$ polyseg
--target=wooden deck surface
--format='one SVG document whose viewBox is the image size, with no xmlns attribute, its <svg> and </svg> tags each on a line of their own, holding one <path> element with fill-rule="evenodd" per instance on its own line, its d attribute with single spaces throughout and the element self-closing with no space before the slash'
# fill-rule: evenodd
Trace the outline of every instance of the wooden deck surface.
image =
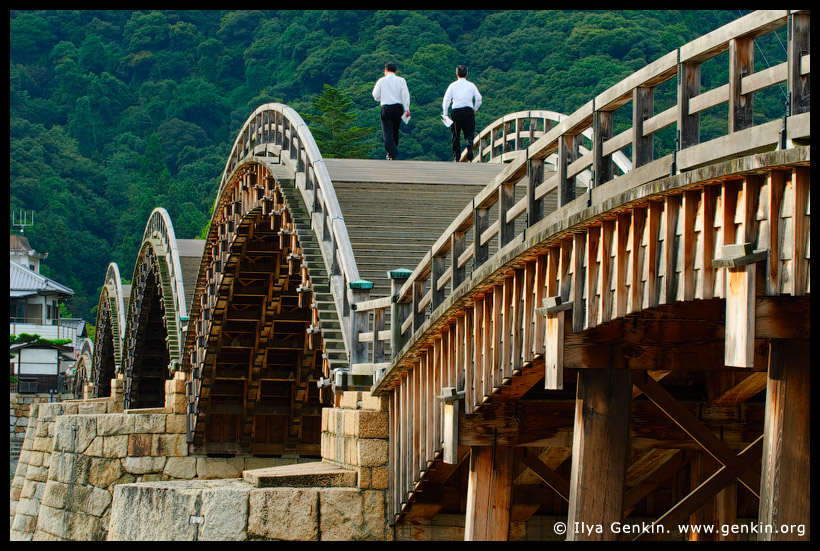
<svg viewBox="0 0 820 551">
<path fill-rule="evenodd" d="M 472 185 L 483 186 L 503 170 L 505 165 L 498 163 L 463 163 L 432 161 L 395 161 L 360 159 L 323 159 L 333 184 L 349 182 L 388 183 L 417 183 L 443 185 Z"/>
</svg>

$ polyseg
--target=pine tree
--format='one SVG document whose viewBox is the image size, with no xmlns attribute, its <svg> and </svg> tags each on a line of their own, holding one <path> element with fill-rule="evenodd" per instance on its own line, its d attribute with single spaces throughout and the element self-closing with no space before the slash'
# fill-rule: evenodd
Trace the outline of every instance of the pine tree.
<svg viewBox="0 0 820 551">
<path fill-rule="evenodd" d="M 351 100 L 341 92 L 332 86 L 325 84 L 322 92 L 314 101 L 314 108 L 319 111 L 321 115 L 307 115 L 308 120 L 312 123 L 311 132 L 323 156 L 330 158 L 361 158 L 365 157 L 367 146 L 358 142 L 371 131 L 366 128 L 352 126 L 355 117 L 348 112 L 352 104 Z"/>
</svg>

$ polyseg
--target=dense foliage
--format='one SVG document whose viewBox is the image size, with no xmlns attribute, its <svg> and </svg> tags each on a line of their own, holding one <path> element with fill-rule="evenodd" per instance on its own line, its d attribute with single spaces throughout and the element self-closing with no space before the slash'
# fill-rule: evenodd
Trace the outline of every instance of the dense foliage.
<svg viewBox="0 0 820 551">
<path fill-rule="evenodd" d="M 387 60 L 396 61 L 411 90 L 413 119 L 403 130 L 400 159 L 446 160 L 448 156 L 447 130 L 438 122 L 442 96 L 458 64 L 466 63 L 485 100 L 476 122 L 479 129 L 505 113 L 528 109 L 549 109 L 569 114 L 598 93 L 671 50 L 740 16 L 738 12 L 688 11 L 239 11 L 11 10 L 10 23 L 10 208 L 35 212 L 35 225 L 25 231 L 35 249 L 50 253 L 43 272 L 76 290 L 68 310 L 92 323 L 106 265 L 114 260 L 128 280 L 150 210 L 160 205 L 169 211 L 178 238 L 195 238 L 207 224 L 219 179 L 235 135 L 252 110 L 264 102 L 289 103 L 309 121 L 325 155 L 354 153 L 382 159 L 377 106 L 370 93 Z M 332 119 L 351 129 L 370 129 L 354 143 L 341 142 L 352 149 L 334 153 Z"/>
</svg>

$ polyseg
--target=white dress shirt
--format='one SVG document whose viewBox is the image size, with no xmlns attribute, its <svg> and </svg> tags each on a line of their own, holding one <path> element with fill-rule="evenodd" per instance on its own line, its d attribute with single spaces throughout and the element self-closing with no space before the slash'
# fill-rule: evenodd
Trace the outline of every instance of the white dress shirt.
<svg viewBox="0 0 820 551">
<path fill-rule="evenodd" d="M 373 96 L 375 100 L 380 102 L 381 105 L 403 104 L 405 111 L 409 111 L 410 107 L 410 97 L 408 88 L 405 79 L 396 75 L 395 73 L 389 72 L 386 75 L 378 80 L 373 90 Z"/>
<path fill-rule="evenodd" d="M 465 107 L 471 107 L 474 111 L 478 110 L 482 102 L 482 98 L 476 86 L 465 78 L 460 78 L 450 84 L 445 94 L 442 106 L 444 115 L 446 115 L 452 101 L 452 109 L 457 109 Z"/>
</svg>

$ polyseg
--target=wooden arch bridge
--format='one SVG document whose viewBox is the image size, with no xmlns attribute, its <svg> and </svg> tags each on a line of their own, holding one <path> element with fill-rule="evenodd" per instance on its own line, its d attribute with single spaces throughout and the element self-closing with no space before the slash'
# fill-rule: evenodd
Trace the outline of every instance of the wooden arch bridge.
<svg viewBox="0 0 820 551">
<path fill-rule="evenodd" d="M 731 524 L 750 518 L 758 526 L 809 526 L 810 143 L 809 12 L 761 11 L 745 16 L 662 57 L 608 89 L 568 116 L 542 111 L 516 113 L 498 120 L 475 139 L 475 163 L 324 159 L 299 114 L 283 104 L 264 104 L 247 119 L 227 160 L 206 241 L 176 239 L 166 212 L 157 208 L 147 226 L 130 287 L 121 285 L 117 266 L 110 266 L 100 298 L 97 341 L 93 354 L 95 391 L 105 397 L 111 377 L 123 377 L 125 408 L 150 407 L 163 399 L 161 381 L 178 372 L 187 378 L 188 442 L 195 453 L 321 456 L 321 414 L 345 390 L 367 391 L 389 402 L 389 516 L 397 526 L 430 526 L 436 515 L 462 515 L 465 539 L 511 539 L 522 524 L 537 518 L 563 519 L 567 539 L 652 539 L 682 522 Z M 754 39 L 785 27 L 788 31 L 788 62 L 755 71 Z M 766 122 L 754 110 L 754 94 L 774 85 L 788 89 L 785 115 Z M 718 107 L 727 113 L 724 133 L 702 143 L 699 114 Z M 700 66 L 708 62 L 726 63 L 727 83 L 701 90 Z M 654 104 L 654 90 L 665 84 L 677 87 L 677 103 L 661 111 Z M 623 533 L 633 519 L 647 519 L 649 530 Z M 616 116 L 625 113 L 632 122 L 615 133 Z M 666 128 L 674 129 L 674 144 L 661 143 Z"/>
</svg>

